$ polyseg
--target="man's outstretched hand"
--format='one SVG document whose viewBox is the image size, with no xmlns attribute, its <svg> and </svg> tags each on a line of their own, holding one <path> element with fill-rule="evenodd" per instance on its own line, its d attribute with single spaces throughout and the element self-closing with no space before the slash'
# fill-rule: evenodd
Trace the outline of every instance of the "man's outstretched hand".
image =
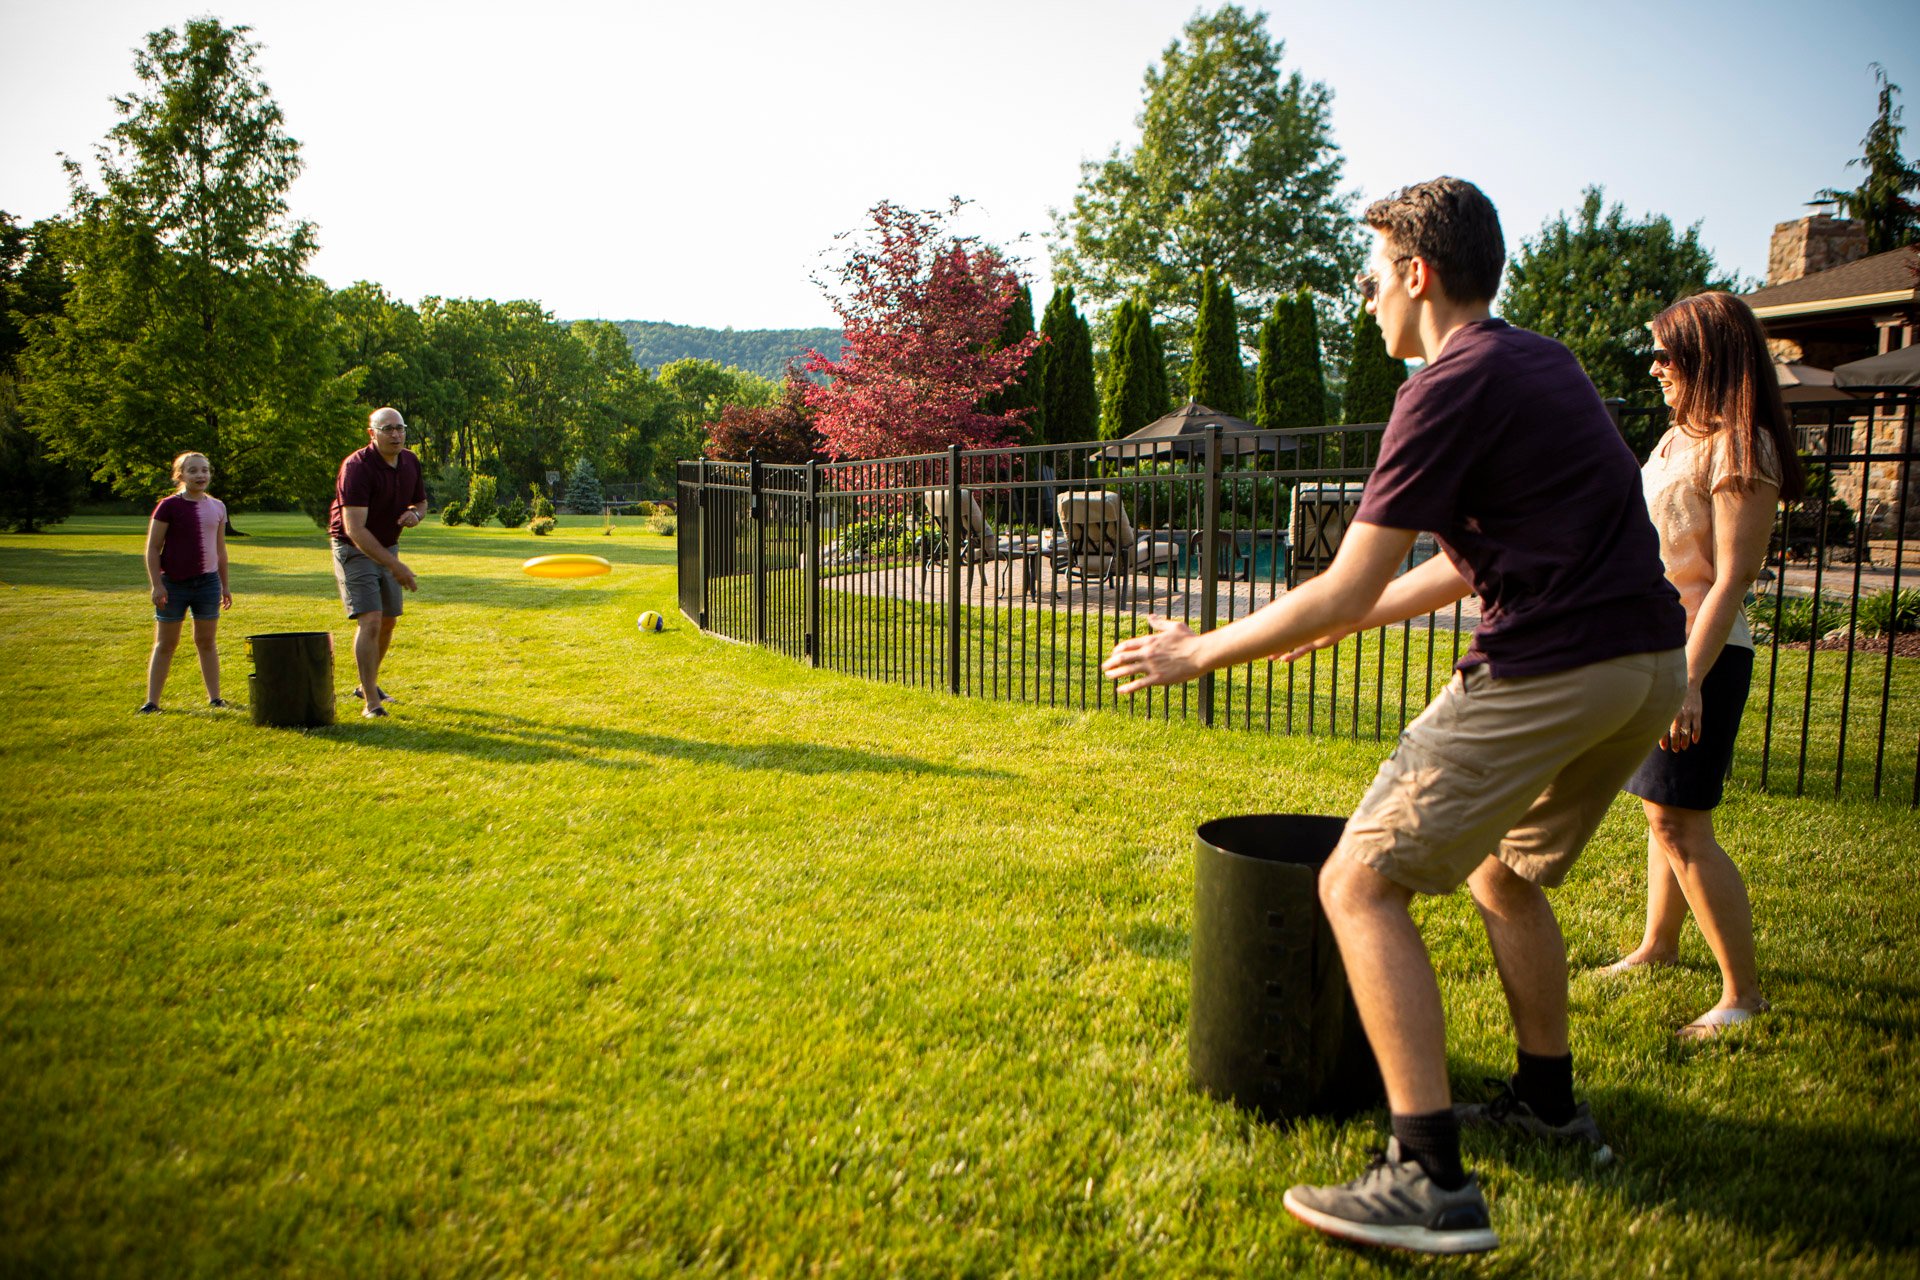
<svg viewBox="0 0 1920 1280">
<path fill-rule="evenodd" d="M 1207 670 L 1199 658 L 1200 639 L 1183 623 L 1159 617 L 1148 617 L 1153 632 L 1119 642 L 1101 668 L 1109 678 L 1125 681 L 1115 691 L 1124 694 L 1157 685 L 1169 685 L 1190 680 Z"/>
</svg>

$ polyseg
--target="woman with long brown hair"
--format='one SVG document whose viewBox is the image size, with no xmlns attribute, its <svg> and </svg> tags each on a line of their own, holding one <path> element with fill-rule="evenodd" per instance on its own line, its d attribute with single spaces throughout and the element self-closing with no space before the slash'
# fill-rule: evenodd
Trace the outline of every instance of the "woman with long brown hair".
<svg viewBox="0 0 1920 1280">
<path fill-rule="evenodd" d="M 1684 1038 L 1710 1038 L 1768 1008 L 1759 988 L 1750 905 L 1742 876 L 1715 836 L 1711 813 L 1720 801 L 1751 679 L 1754 647 L 1742 604 L 1764 561 L 1777 503 L 1802 496 L 1804 482 L 1761 325 L 1745 302 L 1717 290 L 1682 299 L 1653 318 L 1653 374 L 1673 421 L 1642 470 L 1645 493 L 1668 575 L 1686 608 L 1688 687 L 1680 712 L 1625 788 L 1642 799 L 1649 825 L 1647 918 L 1641 944 L 1608 969 L 1614 973 L 1677 962 L 1681 929 L 1690 909 L 1722 973 L 1720 1002 L 1677 1032 Z"/>
</svg>

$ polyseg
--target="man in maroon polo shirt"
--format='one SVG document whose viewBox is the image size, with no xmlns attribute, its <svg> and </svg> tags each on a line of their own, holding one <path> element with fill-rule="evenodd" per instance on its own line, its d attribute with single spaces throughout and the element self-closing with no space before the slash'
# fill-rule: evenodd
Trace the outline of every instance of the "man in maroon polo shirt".
<svg viewBox="0 0 1920 1280">
<path fill-rule="evenodd" d="M 1198 636 L 1181 624 L 1154 618 L 1155 633 L 1120 643 L 1105 665 L 1123 693 L 1272 655 L 1291 659 L 1349 635 L 1478 595 L 1482 618 L 1449 686 L 1401 736 L 1319 876 L 1319 892 L 1387 1089 L 1393 1136 L 1375 1164 L 1349 1183 L 1289 1189 L 1283 1207 L 1312 1227 L 1352 1241 L 1446 1254 L 1491 1249 L 1497 1242 L 1480 1186 L 1461 1164 L 1459 1125 L 1486 1125 L 1587 1146 L 1597 1161 L 1611 1157 L 1589 1108 L 1573 1096 L 1565 944 L 1544 891 L 1559 884 L 1643 755 L 1668 727 L 1685 691 L 1684 612 L 1664 573 L 1635 463 L 1587 376 L 1564 346 L 1491 317 L 1505 252 L 1496 210 L 1472 183 L 1442 177 L 1406 189 L 1366 209 L 1375 247 L 1360 289 L 1392 356 L 1426 361 L 1399 390 L 1364 497 L 1330 570 L 1236 623 Z M 1452 1107 L 1440 991 L 1410 906 L 1415 894 L 1447 894 L 1466 883 L 1481 913 L 1515 1029 L 1518 1071 L 1490 1103 Z M 1445 555 L 1395 577 L 1419 530 L 1434 533 Z"/>
<path fill-rule="evenodd" d="M 359 682 L 353 693 L 365 700 L 364 717 L 385 717 L 388 698 L 379 687 L 379 669 L 389 649 L 396 621 L 403 610 L 402 590 L 417 590 L 416 576 L 396 555 L 401 530 L 418 525 L 428 507 L 420 462 L 405 446 L 407 426 L 398 410 L 384 406 L 369 416 L 369 445 L 346 457 L 339 470 L 329 524 L 335 575 L 348 616 L 357 622 L 354 653 Z"/>
</svg>

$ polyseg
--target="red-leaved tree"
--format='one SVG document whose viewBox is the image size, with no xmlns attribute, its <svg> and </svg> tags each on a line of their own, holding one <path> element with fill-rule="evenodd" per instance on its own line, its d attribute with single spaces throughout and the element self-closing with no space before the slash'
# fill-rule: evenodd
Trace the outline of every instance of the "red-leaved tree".
<svg viewBox="0 0 1920 1280">
<path fill-rule="evenodd" d="M 782 395 L 774 404 L 757 407 L 728 405 L 717 421 L 706 424 L 708 434 L 707 457 L 718 460 L 744 460 L 754 451 L 763 462 L 802 463 L 824 455 L 823 444 L 807 402 L 808 379 L 791 363 Z"/>
<path fill-rule="evenodd" d="M 810 350 L 805 369 L 832 379 L 807 388 L 807 399 L 829 455 L 841 459 L 935 452 L 956 443 L 965 448 L 991 448 L 1015 439 L 1026 409 L 1002 413 L 981 412 L 981 401 L 1018 379 L 1039 338 L 1031 333 L 1008 347 L 995 346 L 1018 287 L 1017 274 L 994 247 L 948 232 L 945 222 L 964 205 L 956 198 L 946 210 L 910 211 L 884 201 L 873 208 L 869 238 L 853 247 L 835 273 L 840 287 L 824 286 L 844 324 L 843 349 L 838 361 Z"/>
</svg>

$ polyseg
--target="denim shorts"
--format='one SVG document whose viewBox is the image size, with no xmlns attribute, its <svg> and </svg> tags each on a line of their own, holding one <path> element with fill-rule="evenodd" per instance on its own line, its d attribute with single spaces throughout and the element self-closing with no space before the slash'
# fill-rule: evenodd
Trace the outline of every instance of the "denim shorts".
<svg viewBox="0 0 1920 1280">
<path fill-rule="evenodd" d="M 183 621 L 189 608 L 196 620 L 213 620 L 219 617 L 222 594 L 221 579 L 216 571 L 183 580 L 177 580 L 163 576 L 162 582 L 167 592 L 166 603 L 155 610 L 155 620 L 164 623 L 178 623 Z"/>
</svg>

